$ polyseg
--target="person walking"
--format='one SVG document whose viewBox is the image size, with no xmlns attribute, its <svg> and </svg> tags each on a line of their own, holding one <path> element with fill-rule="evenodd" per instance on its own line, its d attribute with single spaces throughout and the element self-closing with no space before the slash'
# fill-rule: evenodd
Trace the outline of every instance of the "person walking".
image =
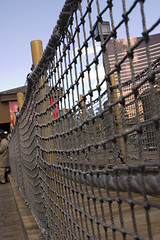
<svg viewBox="0 0 160 240">
<path fill-rule="evenodd" d="M 3 130 L 0 130 L 0 183 L 4 183 L 3 184 L 7 182 L 7 171 L 8 171 L 10 167 L 9 162 L 9 157 L 8 142 L 6 138 L 5 134 Z"/>
</svg>

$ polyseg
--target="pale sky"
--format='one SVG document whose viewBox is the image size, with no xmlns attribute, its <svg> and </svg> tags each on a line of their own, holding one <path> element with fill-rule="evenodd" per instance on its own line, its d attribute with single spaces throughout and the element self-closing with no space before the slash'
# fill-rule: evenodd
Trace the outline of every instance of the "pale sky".
<svg viewBox="0 0 160 240">
<path fill-rule="evenodd" d="M 32 64 L 32 60 L 30 46 L 30 42 L 33 40 L 38 39 L 42 40 L 44 49 L 49 39 L 58 19 L 58 17 L 63 6 L 65 1 L 63 0 L 0 0 L 0 92 L 6 90 L 22 86 L 25 84 L 27 74 L 30 72 L 30 68 Z M 159 18 L 160 14 L 160 0 L 145 0 L 145 12 L 147 20 L 147 27 L 149 28 Z M 138 9 L 137 11 L 137 15 L 133 14 L 131 17 L 130 21 L 131 37 L 136 37 L 141 36 L 141 24 L 139 21 L 140 17 Z M 122 13 L 120 9 L 115 7 L 115 25 L 118 23 Z M 160 25 L 151 33 L 153 34 L 160 33 Z M 123 30 L 119 32 L 118 38 L 125 38 Z M 101 6 L 102 5 L 106 4 L 106 0 L 99 0 Z M 126 4 L 131 5 L 132 0 L 126 0 Z M 122 5 L 120 0 L 115 0 L 116 4 Z"/>
</svg>

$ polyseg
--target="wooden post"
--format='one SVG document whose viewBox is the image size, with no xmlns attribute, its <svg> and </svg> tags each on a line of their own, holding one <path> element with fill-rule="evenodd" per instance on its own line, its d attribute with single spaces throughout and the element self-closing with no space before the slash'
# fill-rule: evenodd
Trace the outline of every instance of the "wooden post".
<svg viewBox="0 0 160 240">
<path fill-rule="evenodd" d="M 13 122 L 13 127 L 15 125 L 16 117 L 15 113 L 12 114 Z"/>
<path fill-rule="evenodd" d="M 115 112 L 117 123 L 117 131 L 119 135 L 122 131 L 122 126 L 121 119 L 120 110 L 118 104 L 117 104 L 113 107 L 115 108 Z M 119 139 L 119 144 L 121 152 L 123 156 L 125 155 L 125 149 L 124 140 L 121 136 Z M 113 101 L 117 101 L 118 97 L 117 94 L 117 90 L 115 89 L 114 88 L 112 93 L 113 99 Z M 112 85 L 115 85 L 115 78 L 113 73 L 111 76 L 111 81 Z M 123 163 L 126 163 L 126 159 L 124 158 L 123 159 Z"/>
<path fill-rule="evenodd" d="M 85 102 L 83 100 L 81 104 L 82 106 L 82 117 L 84 121 L 85 118 Z M 83 99 L 83 95 L 81 93 L 80 97 L 81 101 Z"/>
<path fill-rule="evenodd" d="M 13 123 L 10 123 L 10 132 L 12 132 L 13 127 Z"/>
<path fill-rule="evenodd" d="M 117 122 L 117 132 L 119 135 L 122 131 L 122 127 L 120 110 L 118 105 L 117 103 L 114 107 L 115 111 L 115 114 Z M 103 55 L 103 59 L 104 69 L 107 69 L 105 68 L 106 66 L 109 72 L 111 71 L 109 59 L 107 50 L 106 48 L 106 52 Z M 123 137 L 120 137 L 119 140 L 119 145 L 121 152 L 123 156 L 125 155 L 125 146 Z M 117 89 L 113 89 L 112 93 L 111 94 L 112 98 L 113 96 L 113 101 L 117 101 L 118 98 L 117 93 Z M 114 85 L 115 85 L 116 81 L 115 83 L 115 78 L 114 73 L 110 75 L 111 84 Z M 126 163 L 126 161 L 125 157 L 123 157 L 123 163 Z M 106 65 L 107 63 L 107 67 Z"/>
<path fill-rule="evenodd" d="M 19 112 L 23 104 L 24 98 L 24 94 L 22 93 L 17 93 L 17 97 Z"/>
<path fill-rule="evenodd" d="M 42 41 L 40 40 L 35 40 L 31 41 L 31 48 L 32 56 L 33 66 L 35 67 L 40 59 L 42 55 L 43 50 L 42 45 Z"/>
</svg>

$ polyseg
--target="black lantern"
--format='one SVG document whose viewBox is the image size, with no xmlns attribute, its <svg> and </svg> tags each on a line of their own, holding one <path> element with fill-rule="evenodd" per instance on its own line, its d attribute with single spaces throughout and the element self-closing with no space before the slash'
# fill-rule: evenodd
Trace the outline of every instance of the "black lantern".
<svg viewBox="0 0 160 240">
<path fill-rule="evenodd" d="M 101 23 L 102 33 L 104 40 L 107 38 L 110 33 L 110 25 L 108 21 L 104 21 Z M 96 24 L 96 26 L 94 32 L 94 38 L 96 41 L 100 41 L 100 24 Z"/>
</svg>

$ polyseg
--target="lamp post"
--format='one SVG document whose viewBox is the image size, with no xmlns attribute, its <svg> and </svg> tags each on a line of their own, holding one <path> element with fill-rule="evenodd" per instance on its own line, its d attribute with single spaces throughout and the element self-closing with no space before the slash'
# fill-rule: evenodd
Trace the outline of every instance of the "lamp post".
<svg viewBox="0 0 160 240">
<path fill-rule="evenodd" d="M 110 32 L 110 25 L 108 21 L 103 21 L 101 24 L 101 28 L 99 24 L 97 24 L 93 27 L 95 28 L 94 31 L 94 39 L 97 41 L 101 41 L 100 34 L 100 33 L 102 29 L 102 34 L 104 39 L 106 39 L 108 36 Z"/>
<path fill-rule="evenodd" d="M 94 37 L 96 41 L 103 41 L 107 38 L 110 33 L 110 25 L 108 21 L 102 21 L 102 23 L 98 23 L 95 27 L 94 25 Z M 119 135 L 122 131 L 122 127 L 120 110 L 118 104 L 117 104 L 114 106 L 116 119 L 117 120 L 117 124 L 116 129 L 117 127 L 117 132 Z M 107 75 L 107 73 L 111 71 L 110 64 L 109 60 L 108 53 L 107 49 L 105 49 L 105 53 L 103 53 L 103 63 L 104 67 L 105 75 Z M 126 161 L 124 155 L 125 157 L 125 148 L 124 141 L 123 137 L 120 137 L 119 140 L 119 144 L 120 150 L 122 154 L 122 158 L 121 159 L 122 163 L 125 163 Z M 114 102 L 117 101 L 118 98 L 117 93 L 117 89 L 113 89 L 111 95 Z M 111 85 L 115 85 L 115 78 L 114 73 L 110 75 L 110 79 Z"/>
</svg>

